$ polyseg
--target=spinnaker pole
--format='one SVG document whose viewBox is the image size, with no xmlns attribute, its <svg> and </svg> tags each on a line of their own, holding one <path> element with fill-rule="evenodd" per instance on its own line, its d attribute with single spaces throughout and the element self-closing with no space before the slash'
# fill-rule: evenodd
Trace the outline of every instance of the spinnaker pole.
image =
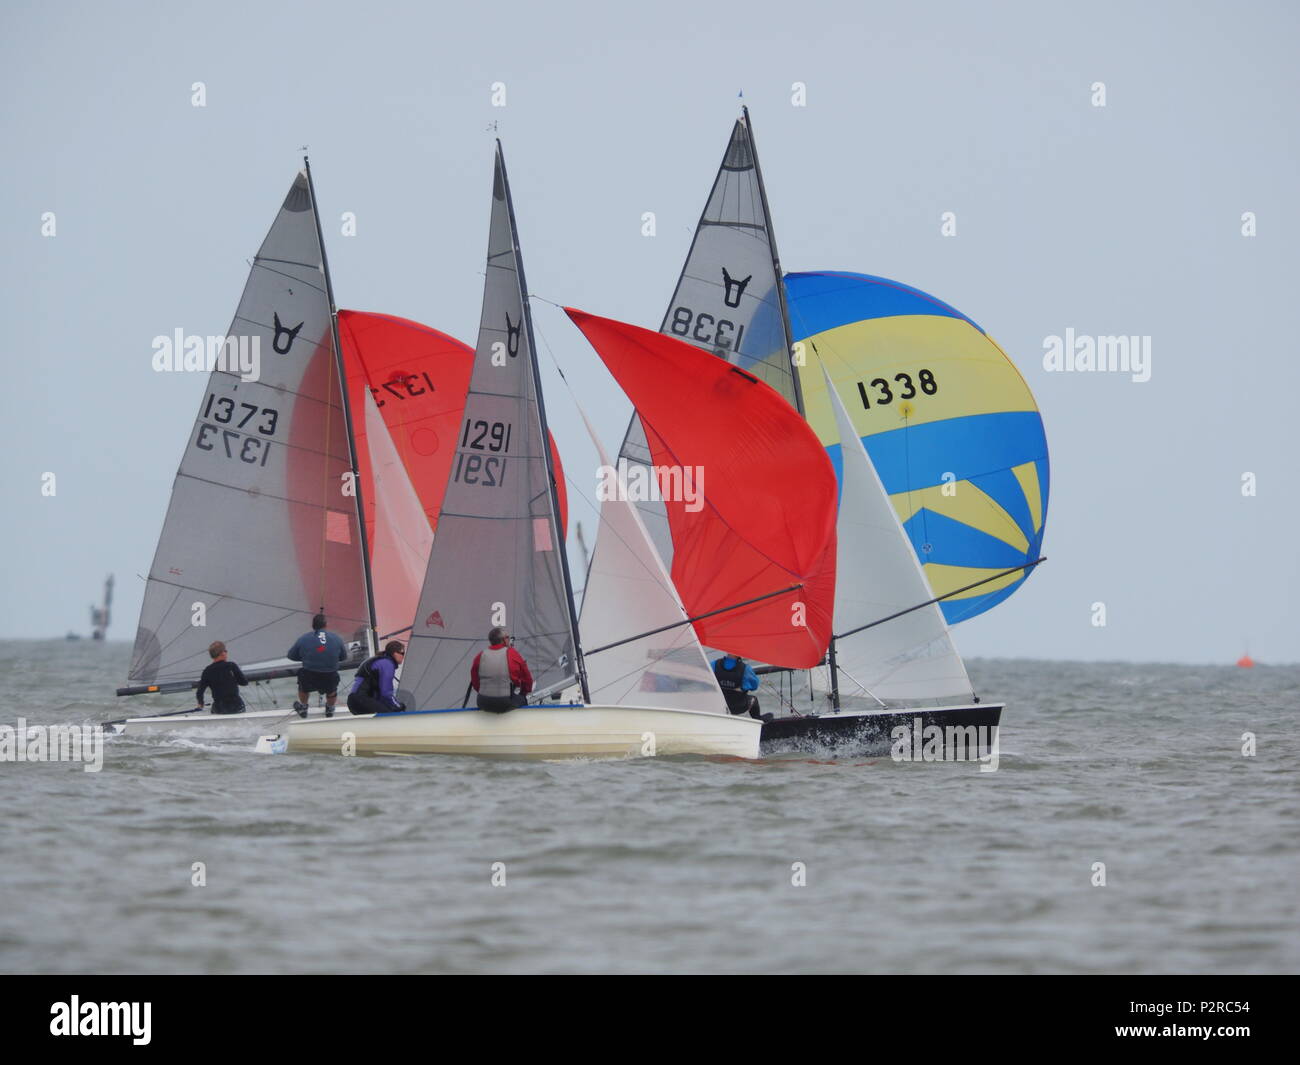
<svg viewBox="0 0 1300 1065">
<path fill-rule="evenodd" d="M 644 632 L 591 650 L 585 653 L 591 655 L 627 644 L 661 632 L 668 631 L 710 617 L 737 609 L 800 589 L 805 586 L 799 583 L 788 587 L 721 608 L 685 618 L 679 621 Z"/>
</svg>

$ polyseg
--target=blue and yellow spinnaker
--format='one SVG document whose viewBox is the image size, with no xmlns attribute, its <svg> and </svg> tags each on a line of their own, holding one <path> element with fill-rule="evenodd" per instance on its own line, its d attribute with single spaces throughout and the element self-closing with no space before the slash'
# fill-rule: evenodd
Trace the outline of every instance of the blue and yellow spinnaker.
<svg viewBox="0 0 1300 1065">
<path fill-rule="evenodd" d="M 785 274 L 792 337 L 807 363 L 799 369 L 806 417 L 827 448 L 838 475 L 842 472 L 839 435 L 820 367 L 824 366 L 838 391 L 914 547 L 936 597 L 1040 557 L 1049 493 L 1048 453 L 1041 417 L 1027 384 L 1002 349 L 974 321 L 927 293 L 887 279 L 849 272 L 806 272 Z M 1031 571 L 1014 573 L 943 601 L 940 605 L 949 624 L 981 614 L 1010 596 Z"/>
</svg>

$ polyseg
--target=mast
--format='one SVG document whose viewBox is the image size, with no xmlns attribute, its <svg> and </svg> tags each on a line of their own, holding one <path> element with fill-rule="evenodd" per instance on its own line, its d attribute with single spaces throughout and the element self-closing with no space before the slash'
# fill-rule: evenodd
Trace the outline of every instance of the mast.
<svg viewBox="0 0 1300 1065">
<path fill-rule="evenodd" d="M 742 105 L 742 112 L 751 152 L 766 225 L 768 241 L 771 253 L 785 342 L 786 359 L 793 360 L 793 342 L 781 265 L 779 259 L 772 220 L 749 114 L 747 106 Z M 790 365 L 793 382 L 796 409 L 805 416 L 799 369 L 791 360 Z"/>
<path fill-rule="evenodd" d="M 835 636 L 831 635 L 828 647 L 828 658 L 830 674 L 832 712 L 838 713 L 840 709 L 840 698 L 838 682 L 838 668 L 836 656 Z"/>
<path fill-rule="evenodd" d="M 501 170 L 512 245 L 524 319 L 526 325 L 532 374 L 541 433 L 542 446 L 551 499 L 550 516 L 553 540 L 558 545 L 567 607 L 575 651 L 575 666 L 584 702 L 590 703 L 591 699 L 581 645 L 566 543 L 559 526 L 559 506 L 557 486 L 540 375 L 530 306 L 516 222 L 501 142 L 497 139 L 497 163 Z"/>
<path fill-rule="evenodd" d="M 360 472 L 338 324 L 338 317 L 312 176 L 308 157 L 304 154 L 304 163 L 321 260 L 329 309 L 334 352 L 347 438 L 359 532 L 362 567 L 368 614 L 367 643 L 371 657 L 377 652 L 377 624 Z M 325 612 L 325 605 L 321 603 L 321 611 Z"/>
</svg>

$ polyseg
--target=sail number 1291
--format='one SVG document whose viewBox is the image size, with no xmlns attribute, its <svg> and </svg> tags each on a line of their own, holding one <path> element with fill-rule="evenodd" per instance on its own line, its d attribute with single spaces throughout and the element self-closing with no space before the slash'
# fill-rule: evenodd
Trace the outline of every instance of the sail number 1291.
<svg viewBox="0 0 1300 1065">
<path fill-rule="evenodd" d="M 499 487 L 504 483 L 505 461 L 504 455 L 509 452 L 513 427 L 511 423 L 473 419 L 466 419 L 456 458 L 452 481 L 488 487 Z"/>
</svg>

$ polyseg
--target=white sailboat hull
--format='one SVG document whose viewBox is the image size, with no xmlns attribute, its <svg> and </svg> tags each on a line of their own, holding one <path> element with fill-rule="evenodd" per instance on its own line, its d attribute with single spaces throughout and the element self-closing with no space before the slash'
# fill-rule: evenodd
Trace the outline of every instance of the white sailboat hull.
<svg viewBox="0 0 1300 1065">
<path fill-rule="evenodd" d="M 598 757 L 611 758 L 692 754 L 758 758 L 762 723 L 750 718 L 679 709 L 614 706 L 563 706 L 543 705 L 495 714 L 474 709 L 419 711 L 393 714 L 358 716 L 348 714 L 328 720 L 292 721 L 284 731 L 287 751 L 343 754 L 347 744 L 352 754 L 461 754 L 522 758 Z"/>
<path fill-rule="evenodd" d="M 198 713 L 182 713 L 133 718 L 108 723 L 105 728 L 115 735 L 127 734 L 136 735 L 169 732 L 189 732 L 225 737 L 255 737 L 290 720 L 300 720 L 293 708 L 278 708 L 269 710 L 246 711 L 239 714 L 215 714 L 209 711 Z M 308 721 L 319 719 L 326 722 L 324 707 L 312 706 L 309 711 Z M 350 716 L 341 700 L 334 716 Z"/>
</svg>

